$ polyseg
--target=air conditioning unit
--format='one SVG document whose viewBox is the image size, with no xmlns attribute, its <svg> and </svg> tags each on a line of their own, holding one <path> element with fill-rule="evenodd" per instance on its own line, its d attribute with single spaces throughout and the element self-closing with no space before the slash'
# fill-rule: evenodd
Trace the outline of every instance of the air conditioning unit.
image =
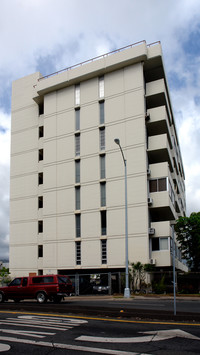
<svg viewBox="0 0 200 355">
<path fill-rule="evenodd" d="M 154 235 L 155 233 L 155 228 L 149 228 L 149 235 Z"/>
<path fill-rule="evenodd" d="M 156 263 L 156 259 L 150 259 L 150 263 L 151 265 L 155 265 Z"/>
<path fill-rule="evenodd" d="M 149 121 L 150 119 L 150 115 L 148 114 L 146 114 L 145 119 L 145 121 Z"/>
<path fill-rule="evenodd" d="M 149 197 L 148 198 L 148 205 L 152 205 L 153 203 L 153 199 Z"/>
<path fill-rule="evenodd" d="M 147 172 L 148 177 L 151 173 L 151 171 L 148 167 Z"/>
</svg>

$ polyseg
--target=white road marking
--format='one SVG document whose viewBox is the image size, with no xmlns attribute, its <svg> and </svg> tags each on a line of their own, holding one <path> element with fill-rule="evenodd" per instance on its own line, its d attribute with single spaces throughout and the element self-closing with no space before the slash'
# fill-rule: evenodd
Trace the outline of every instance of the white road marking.
<svg viewBox="0 0 200 355">
<path fill-rule="evenodd" d="M 67 318 L 44 316 L 36 316 L 26 315 L 24 316 L 18 316 L 18 319 L 24 319 L 33 321 L 38 320 L 43 322 L 47 322 L 47 321 L 54 324 L 56 323 L 70 325 L 74 325 L 72 326 L 88 323 L 88 321 L 87 320 L 77 319 L 69 318 L 65 319 Z"/>
<path fill-rule="evenodd" d="M 31 331 L 16 330 L 6 329 L 0 329 L 0 332 L 19 335 L 34 337 L 43 338 L 47 335 L 55 335 L 56 333 L 45 332 Z"/>
<path fill-rule="evenodd" d="M 102 343 L 135 343 L 148 342 L 159 341 L 169 339 L 176 337 L 186 338 L 196 340 L 200 340 L 200 338 L 192 335 L 192 334 L 183 331 L 179 329 L 174 330 L 153 331 L 141 332 L 139 333 L 146 334 L 153 334 L 148 336 L 134 337 L 114 338 L 103 337 L 83 336 L 76 338 L 76 340 L 83 341 Z"/>
<path fill-rule="evenodd" d="M 40 324 L 36 325 L 28 324 L 21 322 L 15 321 L 17 322 L 12 321 L 14 322 L 8 321 L 8 322 L 6 321 L 2 321 L 4 322 L 0 322 L 0 324 L 5 325 L 9 325 L 22 326 L 27 327 L 38 328 L 54 330 L 64 331 L 68 329 L 64 328 L 64 329 L 60 327 L 44 326 L 43 324 L 39 325 Z M 71 329 L 70 327 L 69 329 Z"/>
<path fill-rule="evenodd" d="M 31 345 L 48 347 L 55 348 L 63 349 L 89 352 L 94 353 L 106 354 L 113 355 L 148 355 L 146 354 L 137 352 L 130 352 L 114 350 L 98 348 L 89 347 L 72 345 L 68 344 L 54 343 L 38 341 L 23 339 L 14 338 L 10 337 L 6 337 L 0 336 L 0 341 L 5 341 L 19 343 L 27 344 Z M 147 354 L 149 355 L 151 355 L 152 354 Z"/>
<path fill-rule="evenodd" d="M 0 343 L 0 352 L 10 351 L 8 350 L 10 350 L 10 346 L 7 344 Z"/>
</svg>

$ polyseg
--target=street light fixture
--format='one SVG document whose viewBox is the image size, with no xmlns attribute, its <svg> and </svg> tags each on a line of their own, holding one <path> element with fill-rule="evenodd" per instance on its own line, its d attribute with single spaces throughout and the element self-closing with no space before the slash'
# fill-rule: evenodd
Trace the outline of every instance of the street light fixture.
<svg viewBox="0 0 200 355">
<path fill-rule="evenodd" d="M 119 138 L 115 138 L 114 141 L 119 147 L 121 152 L 124 164 L 125 170 L 125 249 L 126 267 L 126 286 L 124 290 L 124 297 L 126 298 L 130 298 L 129 279 L 128 260 L 128 216 L 127 197 L 127 162 L 124 156 L 124 155 L 120 142 Z"/>
</svg>

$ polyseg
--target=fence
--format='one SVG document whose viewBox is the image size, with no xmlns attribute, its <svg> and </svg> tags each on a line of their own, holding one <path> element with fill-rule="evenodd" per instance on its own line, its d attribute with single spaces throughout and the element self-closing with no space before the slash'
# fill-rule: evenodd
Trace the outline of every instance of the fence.
<svg viewBox="0 0 200 355">
<path fill-rule="evenodd" d="M 74 286 L 75 291 L 75 295 L 106 294 L 123 294 L 125 285 L 125 273 L 119 272 L 107 272 L 109 273 L 87 274 L 79 274 L 77 273 L 69 276 Z M 132 293 L 140 293 L 144 294 L 148 293 L 163 294 L 161 293 L 173 294 L 173 271 L 155 271 L 153 272 L 149 272 L 133 276 L 130 272 L 129 279 L 130 285 L 130 289 Z M 176 292 L 180 294 L 196 294 L 200 293 L 200 273 L 184 273 L 176 271 L 175 275 L 176 277 Z"/>
</svg>

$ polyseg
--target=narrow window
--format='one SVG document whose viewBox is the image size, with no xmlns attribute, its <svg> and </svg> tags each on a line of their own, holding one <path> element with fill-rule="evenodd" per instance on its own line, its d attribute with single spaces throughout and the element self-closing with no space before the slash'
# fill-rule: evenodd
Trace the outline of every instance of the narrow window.
<svg viewBox="0 0 200 355">
<path fill-rule="evenodd" d="M 39 149 L 38 154 L 38 160 L 41 161 L 43 160 L 43 149 Z"/>
<path fill-rule="evenodd" d="M 43 245 L 38 245 L 38 258 L 39 258 L 43 257 Z"/>
<path fill-rule="evenodd" d="M 80 160 L 76 160 L 75 163 L 75 183 L 80 183 Z"/>
<path fill-rule="evenodd" d="M 75 105 L 80 105 L 80 84 L 76 84 L 78 85 L 75 85 Z"/>
<path fill-rule="evenodd" d="M 76 265 L 81 265 L 81 242 L 76 242 Z"/>
<path fill-rule="evenodd" d="M 80 108 L 76 109 L 75 110 L 75 128 L 76 132 L 78 130 L 80 130 Z"/>
<path fill-rule="evenodd" d="M 39 115 L 45 114 L 44 113 L 44 101 L 42 101 L 42 102 L 38 104 L 38 111 Z"/>
<path fill-rule="evenodd" d="M 76 210 L 80 210 L 80 187 L 76 187 L 75 190 L 75 208 Z"/>
<path fill-rule="evenodd" d="M 104 115 L 104 101 L 101 101 L 99 104 L 99 113 L 100 117 L 99 118 L 99 122 L 100 124 L 104 124 L 105 120 Z"/>
<path fill-rule="evenodd" d="M 100 150 L 105 150 L 105 128 L 99 130 L 100 134 Z"/>
<path fill-rule="evenodd" d="M 43 270 L 41 269 L 38 270 L 38 275 L 43 275 Z"/>
<path fill-rule="evenodd" d="M 105 183 L 101 183 L 100 186 L 101 203 L 101 207 L 105 207 L 106 205 L 106 185 Z"/>
<path fill-rule="evenodd" d="M 43 173 L 41 172 L 39 173 L 38 174 L 38 185 L 44 184 L 43 183 Z"/>
<path fill-rule="evenodd" d="M 102 77 L 99 77 L 99 97 L 102 98 L 104 97 L 104 76 L 100 76 Z"/>
<path fill-rule="evenodd" d="M 166 178 L 161 178 L 163 179 L 158 179 L 158 191 L 166 191 L 167 189 L 167 185 Z"/>
<path fill-rule="evenodd" d="M 75 135 L 75 154 L 76 156 L 80 155 L 80 134 L 76 134 L 78 135 Z"/>
<path fill-rule="evenodd" d="M 149 180 L 149 184 L 150 192 L 157 192 L 157 180 Z"/>
<path fill-rule="evenodd" d="M 101 240 L 101 256 L 102 264 L 107 264 L 107 240 Z"/>
<path fill-rule="evenodd" d="M 40 126 L 38 131 L 39 137 L 40 138 L 44 137 L 44 126 Z"/>
<path fill-rule="evenodd" d="M 82 237 L 81 236 L 81 214 L 76 214 L 75 216 L 76 230 L 76 238 Z"/>
<path fill-rule="evenodd" d="M 107 233 L 107 211 L 103 211 L 99 212 L 101 213 L 101 235 L 106 235 Z"/>
<path fill-rule="evenodd" d="M 152 251 L 158 251 L 159 249 L 159 238 L 152 238 Z"/>
<path fill-rule="evenodd" d="M 41 221 L 38 221 L 38 233 L 43 233 L 43 221 L 39 220 Z"/>
<path fill-rule="evenodd" d="M 106 177 L 105 166 L 105 155 L 100 155 L 100 179 L 104 179 Z"/>
<path fill-rule="evenodd" d="M 43 196 L 39 196 L 38 199 L 38 209 L 43 208 Z"/>
</svg>

